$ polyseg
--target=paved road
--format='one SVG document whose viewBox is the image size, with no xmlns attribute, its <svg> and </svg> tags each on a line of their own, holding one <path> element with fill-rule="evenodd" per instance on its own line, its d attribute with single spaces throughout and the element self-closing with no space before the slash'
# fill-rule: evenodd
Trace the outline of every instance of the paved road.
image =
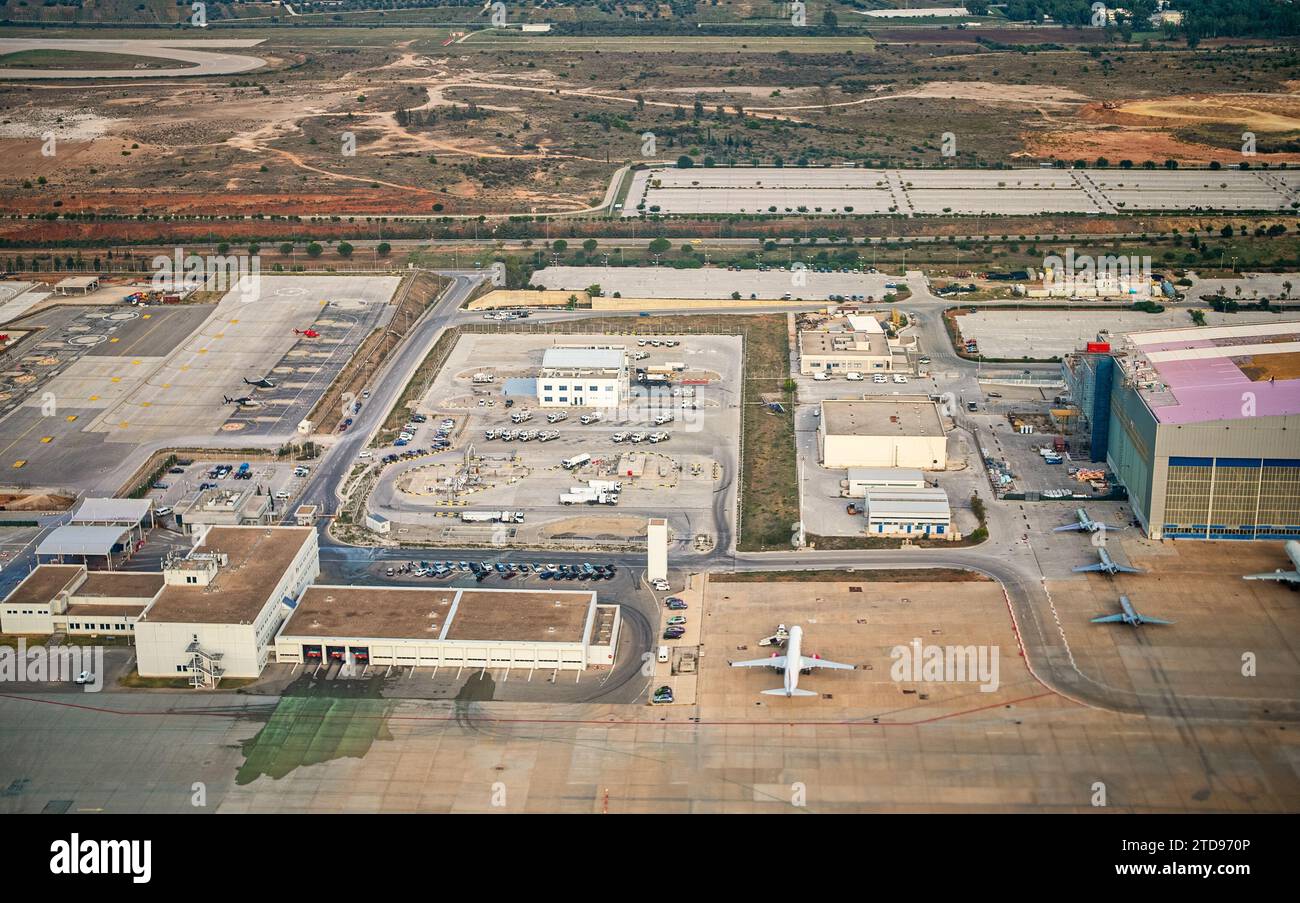
<svg viewBox="0 0 1300 903">
<path fill-rule="evenodd" d="M 427 310 L 408 333 L 406 338 L 370 381 L 371 397 L 364 403 L 351 428 L 329 447 L 316 467 L 299 500 L 299 504 L 317 505 L 320 514 L 331 515 L 337 512 L 340 489 L 359 453 L 382 424 L 421 363 L 448 327 L 452 325 L 459 310 L 479 282 L 487 277 L 481 273 L 445 273 L 454 280 L 438 302 Z M 322 545 L 333 542 L 322 529 Z"/>
<path fill-rule="evenodd" d="M 172 68 L 108 69 L 34 69 L 20 68 L 0 69 L 0 80 L 17 81 L 64 79 L 138 79 L 198 76 L 220 76 L 241 73 L 263 68 L 266 64 L 262 58 L 215 51 L 218 47 L 250 47 L 261 43 L 263 39 L 196 40 L 65 39 L 61 38 L 1 38 L 0 43 L 0 56 L 27 51 L 57 50 L 82 53 L 100 53 L 170 60 L 195 64 L 191 66 Z"/>
</svg>

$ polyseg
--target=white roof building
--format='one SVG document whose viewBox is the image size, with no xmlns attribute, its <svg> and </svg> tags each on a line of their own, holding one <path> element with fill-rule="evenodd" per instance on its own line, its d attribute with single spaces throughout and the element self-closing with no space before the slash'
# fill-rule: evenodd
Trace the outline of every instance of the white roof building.
<svg viewBox="0 0 1300 903">
<path fill-rule="evenodd" d="M 90 524 L 134 526 L 143 522 L 149 515 L 152 509 L 152 499 L 93 498 L 86 498 L 81 502 L 72 515 L 70 524 Z"/>
<path fill-rule="evenodd" d="M 866 496 L 867 531 L 869 535 L 931 536 L 949 539 L 961 538 L 952 529 L 950 504 L 945 490 L 938 487 L 900 489 L 868 489 Z"/>
<path fill-rule="evenodd" d="M 92 558 L 104 558 L 108 569 L 112 568 L 114 553 L 124 551 L 127 536 L 131 533 L 131 528 L 120 525 L 106 526 L 68 525 L 55 528 L 38 544 L 36 551 L 39 563 L 62 563 L 66 558 L 83 563 Z"/>
</svg>

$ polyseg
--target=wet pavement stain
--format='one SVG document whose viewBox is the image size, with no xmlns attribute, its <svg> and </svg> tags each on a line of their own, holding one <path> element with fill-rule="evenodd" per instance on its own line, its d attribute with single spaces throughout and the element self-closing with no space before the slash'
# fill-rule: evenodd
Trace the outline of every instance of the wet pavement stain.
<svg viewBox="0 0 1300 903">
<path fill-rule="evenodd" d="M 394 704 L 379 697 L 384 681 L 378 678 L 362 680 L 314 680 L 305 674 L 285 691 L 263 728 L 243 745 L 245 760 L 236 775 L 236 785 L 247 785 L 263 775 L 278 780 L 299 767 L 347 757 L 363 758 L 375 741 L 393 739 L 386 722 Z"/>
</svg>

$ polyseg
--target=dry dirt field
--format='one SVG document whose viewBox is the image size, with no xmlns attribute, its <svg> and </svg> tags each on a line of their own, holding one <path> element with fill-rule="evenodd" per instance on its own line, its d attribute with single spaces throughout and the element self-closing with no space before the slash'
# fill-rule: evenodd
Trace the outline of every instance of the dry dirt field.
<svg viewBox="0 0 1300 903">
<path fill-rule="evenodd" d="M 644 133 L 656 135 L 652 157 L 674 160 L 683 153 L 719 161 L 842 161 L 910 167 L 939 163 L 941 133 L 957 136 L 957 166 L 1020 165 L 1048 157 L 1202 161 L 1239 159 L 1242 128 L 1257 131 L 1258 163 L 1293 161 L 1300 60 L 1279 49 L 1141 52 L 1133 48 L 970 53 L 970 44 L 889 44 L 848 51 L 747 49 L 707 56 L 634 50 L 628 40 L 577 55 L 541 40 L 444 46 L 439 34 L 348 30 L 322 36 L 311 29 L 268 30 L 253 52 L 267 59 L 267 68 L 231 77 L 14 84 L 0 95 L 0 201 L 13 213 L 86 212 L 195 216 L 215 213 L 342 214 L 444 214 L 575 212 L 600 202 L 616 167 L 643 158 Z M 56 135 L 57 153 L 42 154 L 42 134 Z M 1189 82 L 1202 91 L 1191 98 L 1180 93 Z"/>
</svg>

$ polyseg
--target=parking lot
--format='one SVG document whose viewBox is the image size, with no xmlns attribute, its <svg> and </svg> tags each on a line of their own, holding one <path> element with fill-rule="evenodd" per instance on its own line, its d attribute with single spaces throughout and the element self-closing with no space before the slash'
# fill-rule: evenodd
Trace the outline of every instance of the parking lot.
<svg viewBox="0 0 1300 903">
<path fill-rule="evenodd" d="M 1126 210 L 1287 210 L 1292 202 L 1283 181 L 1255 171 L 1058 169 L 970 170 L 884 170 L 837 167 L 666 168 L 640 171 L 635 175 L 621 215 L 649 214 L 766 213 L 773 215 L 869 214 L 886 212 L 934 214 L 1021 215 L 1058 212 L 1109 213 Z"/>
<path fill-rule="evenodd" d="M 281 461 L 233 456 L 229 458 L 206 460 L 181 459 L 161 477 L 148 494 L 157 509 L 173 509 L 196 498 L 208 489 L 225 490 L 237 493 L 249 490 L 270 498 L 268 515 L 275 521 L 296 507 L 296 499 L 306 484 L 314 462 Z M 158 519 L 161 525 L 175 528 L 175 519 L 170 513 Z"/>
<path fill-rule="evenodd" d="M 425 450 L 445 417 L 454 420 L 449 449 L 388 465 L 370 500 L 370 510 L 389 518 L 398 537 L 453 543 L 592 545 L 642 542 L 648 516 L 667 516 L 676 542 L 690 548 L 711 546 L 733 508 L 739 428 L 740 339 L 718 336 L 663 337 L 680 344 L 657 348 L 629 337 L 589 335 L 493 335 L 463 334 L 416 412 L 429 418 L 413 435 L 411 447 Z M 540 408 L 533 384 L 544 351 L 554 345 L 626 346 L 632 368 L 682 363 L 672 380 L 653 387 L 632 382 L 631 393 L 616 409 L 599 409 L 599 421 L 582 424 L 597 408 Z M 560 496 L 592 482 L 617 499 L 616 504 L 561 503 Z M 495 519 L 473 520 L 487 512 L 512 512 L 507 524 Z M 372 450 L 382 466 L 383 457 L 409 448 Z M 475 375 L 490 374 L 492 382 L 474 383 Z"/>
<path fill-rule="evenodd" d="M 903 278 L 879 273 L 857 272 L 822 272 L 812 267 L 794 270 L 780 266 L 767 269 L 730 270 L 720 267 L 678 270 L 670 267 L 580 267 L 558 266 L 537 270 L 532 277 L 532 283 L 556 290 L 581 290 L 593 284 L 600 285 L 603 295 L 610 298 L 616 291 L 624 298 L 732 299 L 733 293 L 739 293 L 741 299 L 781 299 L 787 295 L 791 298 L 813 301 L 827 300 L 833 295 L 879 301 L 890 291 L 886 283 L 901 283 Z"/>
</svg>

